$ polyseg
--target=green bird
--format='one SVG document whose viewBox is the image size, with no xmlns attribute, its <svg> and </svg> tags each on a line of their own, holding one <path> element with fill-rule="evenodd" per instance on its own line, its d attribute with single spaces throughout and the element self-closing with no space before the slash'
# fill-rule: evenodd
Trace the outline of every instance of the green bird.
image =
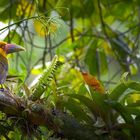
<svg viewBox="0 0 140 140">
<path fill-rule="evenodd" d="M 14 44 L 9 44 L 5 42 L 0 41 L 0 85 L 4 84 L 4 83 L 6 80 L 7 75 L 8 71 L 8 62 L 7 55 L 11 53 L 22 51 L 23 51 L 26 49 L 22 47 Z"/>
</svg>

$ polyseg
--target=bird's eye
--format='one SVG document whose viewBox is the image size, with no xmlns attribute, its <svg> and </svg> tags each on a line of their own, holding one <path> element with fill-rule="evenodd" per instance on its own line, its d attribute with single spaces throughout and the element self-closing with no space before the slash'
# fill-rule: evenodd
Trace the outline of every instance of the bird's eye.
<svg viewBox="0 0 140 140">
<path fill-rule="evenodd" d="M 4 45 L 0 45 L 0 48 L 3 49 L 4 49 Z"/>
<path fill-rule="evenodd" d="M 0 48 L 4 50 L 5 49 L 5 45 L 8 43 L 1 41 L 0 42 Z"/>
</svg>

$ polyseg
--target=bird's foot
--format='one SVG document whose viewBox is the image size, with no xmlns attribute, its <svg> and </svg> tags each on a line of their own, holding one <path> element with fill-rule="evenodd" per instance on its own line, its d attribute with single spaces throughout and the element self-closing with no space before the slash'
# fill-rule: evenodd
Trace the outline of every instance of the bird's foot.
<svg viewBox="0 0 140 140">
<path fill-rule="evenodd" d="M 0 84 L 0 91 L 4 92 L 5 90 L 2 84 Z"/>
<path fill-rule="evenodd" d="M 2 87 L 0 87 L 0 91 L 4 92 L 6 90 Z"/>
</svg>

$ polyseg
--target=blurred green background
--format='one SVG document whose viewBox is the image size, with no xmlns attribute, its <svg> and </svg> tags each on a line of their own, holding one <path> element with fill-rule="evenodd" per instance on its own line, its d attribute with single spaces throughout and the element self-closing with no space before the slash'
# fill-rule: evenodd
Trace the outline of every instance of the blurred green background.
<svg viewBox="0 0 140 140">
<path fill-rule="evenodd" d="M 135 82 L 126 82 L 128 77 L 129 80 L 140 81 L 140 66 L 139 62 L 140 58 L 140 0 L 9 0 L 0 0 L 0 37 L 1 41 L 18 44 L 26 48 L 26 52 L 22 52 L 14 54 L 8 56 L 9 62 L 9 75 L 15 76 L 19 76 L 19 78 L 7 82 L 8 86 L 22 97 L 26 96 L 22 90 L 25 83 L 30 90 L 38 83 L 39 79 L 45 68 L 47 68 L 56 54 L 64 64 L 56 73 L 55 77 L 50 85 L 49 89 L 45 91 L 44 98 L 47 98 L 47 105 L 68 113 L 75 117 L 79 122 L 90 126 L 89 122 L 94 120 L 94 127 L 98 132 L 95 133 L 97 139 L 119 139 L 119 134 L 122 139 L 133 139 L 135 140 L 140 138 L 139 133 L 140 127 L 137 125 L 133 127 L 134 122 L 140 122 L 139 118 L 140 114 L 139 105 L 140 96 L 139 83 Z M 103 96 L 94 93 L 81 74 L 84 72 L 89 73 L 94 77 L 96 77 L 95 83 L 102 84 L 107 94 Z M 92 118 L 96 107 L 98 113 L 96 115 L 98 116 L 96 121 Z M 46 134 L 44 128 L 41 128 L 43 135 L 42 139 L 45 139 Z M 51 136 L 51 131 L 47 130 L 48 134 L 47 137 Z M 70 94 L 71 96 L 66 98 L 64 94 Z M 119 125 L 125 121 L 124 126 Z M 19 140 L 20 133 L 16 135 Z M 106 108 L 105 101 L 109 107 Z M 91 109 L 93 112 L 88 113 Z M 107 133 L 107 137 L 103 136 Z M 9 137 L 13 137 L 9 133 Z M 95 108 L 93 107 L 95 102 Z M 95 123 L 97 123 L 97 129 Z M 71 94 L 76 94 L 76 96 Z"/>
</svg>

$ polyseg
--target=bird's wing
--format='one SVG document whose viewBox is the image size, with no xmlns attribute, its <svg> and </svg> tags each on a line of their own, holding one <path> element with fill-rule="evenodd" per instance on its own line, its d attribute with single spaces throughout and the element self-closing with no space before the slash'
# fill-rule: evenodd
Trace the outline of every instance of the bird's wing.
<svg viewBox="0 0 140 140">
<path fill-rule="evenodd" d="M 0 84 L 3 84 L 5 82 L 7 74 L 8 68 L 8 63 L 7 59 L 3 57 L 0 55 Z"/>
</svg>

